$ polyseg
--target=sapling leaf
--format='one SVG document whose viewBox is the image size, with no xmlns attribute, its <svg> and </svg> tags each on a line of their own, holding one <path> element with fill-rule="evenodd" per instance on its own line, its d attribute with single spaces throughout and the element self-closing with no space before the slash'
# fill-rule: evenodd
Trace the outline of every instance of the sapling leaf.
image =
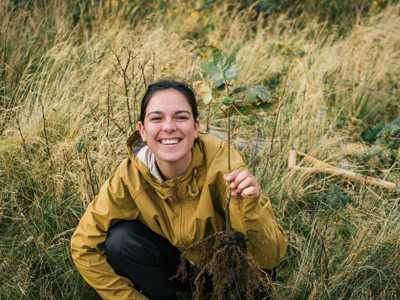
<svg viewBox="0 0 400 300">
<path fill-rule="evenodd" d="M 224 92 L 225 90 L 225 82 L 224 82 L 218 86 L 216 86 L 214 90 L 218 91 L 219 92 Z"/>
<path fill-rule="evenodd" d="M 225 56 L 223 52 L 219 49 L 216 48 L 214 51 L 213 55 L 213 59 L 215 62 L 217 64 L 221 66 L 223 65 L 225 60 Z"/>
<path fill-rule="evenodd" d="M 232 53 L 229 57 L 224 60 L 223 71 L 223 75 L 225 80 L 228 81 L 235 79 L 237 79 L 236 78 L 238 74 L 238 70 L 236 62 L 236 53 Z"/>
<path fill-rule="evenodd" d="M 212 81 L 214 88 L 220 88 L 224 86 L 225 82 L 230 81 L 237 78 L 238 73 L 238 69 L 236 63 L 236 53 L 232 53 L 228 58 L 220 51 L 216 51 L 211 59 L 204 61 L 201 65 L 201 69 L 204 74 Z"/>
<path fill-rule="evenodd" d="M 230 94 L 232 95 L 241 93 L 246 91 L 247 89 L 247 87 L 242 85 L 238 85 L 240 86 L 237 86 L 232 90 Z"/>
<path fill-rule="evenodd" d="M 222 103 L 226 106 L 232 106 L 230 105 L 234 104 L 235 100 L 233 98 L 227 97 L 223 99 Z"/>
<path fill-rule="evenodd" d="M 213 87 L 216 88 L 224 84 L 224 79 L 221 66 L 218 59 L 216 59 L 214 55 L 211 60 L 204 61 L 201 65 L 201 69 L 204 74 L 210 79 L 213 84 Z"/>
<path fill-rule="evenodd" d="M 235 107 L 237 111 L 238 111 L 242 114 L 246 115 L 250 115 L 250 114 L 254 113 L 254 108 L 249 106 L 240 106 L 236 105 L 236 104 L 235 102 Z"/>
<path fill-rule="evenodd" d="M 266 103 L 262 103 L 256 106 L 259 108 L 260 108 L 265 111 L 271 110 L 274 106 L 272 103 L 270 103 L 264 102 Z"/>
</svg>

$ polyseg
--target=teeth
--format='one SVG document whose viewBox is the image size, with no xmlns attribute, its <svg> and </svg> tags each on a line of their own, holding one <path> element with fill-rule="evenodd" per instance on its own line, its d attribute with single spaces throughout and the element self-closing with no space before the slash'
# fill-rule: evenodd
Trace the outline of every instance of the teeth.
<svg viewBox="0 0 400 300">
<path fill-rule="evenodd" d="M 164 139 L 160 140 L 160 143 L 163 144 L 168 145 L 177 144 L 179 141 L 179 139 Z"/>
</svg>

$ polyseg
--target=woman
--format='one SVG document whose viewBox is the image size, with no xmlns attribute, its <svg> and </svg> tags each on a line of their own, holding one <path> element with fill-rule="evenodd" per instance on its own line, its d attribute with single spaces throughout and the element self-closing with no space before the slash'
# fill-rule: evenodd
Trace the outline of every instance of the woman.
<svg viewBox="0 0 400 300">
<path fill-rule="evenodd" d="M 179 253 L 193 243 L 224 229 L 224 212 L 227 184 L 231 187 L 232 196 L 238 198 L 231 202 L 230 213 L 233 228 L 245 234 L 248 239 L 248 251 L 262 268 L 271 269 L 278 264 L 286 250 L 286 242 L 273 214 L 270 203 L 260 204 L 261 191 L 253 175 L 248 172 L 238 152 L 232 151 L 231 160 L 233 172 L 228 173 L 227 144 L 210 135 L 199 133 L 198 112 L 195 97 L 191 89 L 185 83 L 163 80 L 150 85 L 142 100 L 138 130 L 128 141 L 129 157 L 122 162 L 110 179 L 106 181 L 95 200 L 90 203 L 71 240 L 72 257 L 81 275 L 105 299 L 175 299 L 175 293 L 184 287 L 170 279 L 174 275 L 179 259 Z M 194 250 L 187 252 L 186 258 L 195 265 L 199 254 Z"/>
</svg>

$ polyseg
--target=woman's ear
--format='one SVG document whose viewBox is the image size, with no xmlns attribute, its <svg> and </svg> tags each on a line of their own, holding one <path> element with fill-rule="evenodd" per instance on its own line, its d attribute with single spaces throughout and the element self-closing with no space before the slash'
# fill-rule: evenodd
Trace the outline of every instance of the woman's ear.
<svg viewBox="0 0 400 300">
<path fill-rule="evenodd" d="M 144 125 L 140 120 L 137 124 L 137 127 L 139 131 L 141 137 L 144 143 L 145 141 L 146 143 L 146 134 L 145 130 Z"/>
<path fill-rule="evenodd" d="M 199 135 L 200 125 L 200 124 L 198 120 L 196 120 L 194 124 L 195 128 L 195 136 L 197 139 Z"/>
</svg>

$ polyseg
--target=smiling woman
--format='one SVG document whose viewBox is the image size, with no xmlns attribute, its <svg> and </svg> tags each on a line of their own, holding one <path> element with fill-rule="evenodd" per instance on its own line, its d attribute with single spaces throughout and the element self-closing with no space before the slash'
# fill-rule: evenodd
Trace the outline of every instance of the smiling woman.
<svg viewBox="0 0 400 300">
<path fill-rule="evenodd" d="M 194 93 L 185 83 L 163 80 L 150 85 L 142 100 L 138 130 L 128 140 L 129 157 L 122 162 L 111 178 L 106 181 L 97 197 L 90 203 L 71 240 L 72 257 L 82 276 L 105 299 L 176 299 L 176 292 L 190 290 L 190 283 L 181 283 L 171 279 L 176 272 L 181 252 L 190 246 L 217 232 L 224 230 L 224 212 L 226 192 L 229 184 L 233 196 L 237 198 L 229 208 L 233 228 L 246 236 L 249 255 L 253 256 L 260 267 L 270 270 L 277 265 L 286 252 L 286 242 L 269 203 L 260 201 L 261 190 L 254 176 L 248 172 L 240 154 L 234 150 L 231 156 L 233 171 L 229 173 L 226 159 L 228 150 L 227 144 L 208 134 L 199 133 L 198 112 Z M 199 262 L 200 250 L 190 247 L 191 251 L 185 251 L 186 259 L 195 265 Z"/>
</svg>

